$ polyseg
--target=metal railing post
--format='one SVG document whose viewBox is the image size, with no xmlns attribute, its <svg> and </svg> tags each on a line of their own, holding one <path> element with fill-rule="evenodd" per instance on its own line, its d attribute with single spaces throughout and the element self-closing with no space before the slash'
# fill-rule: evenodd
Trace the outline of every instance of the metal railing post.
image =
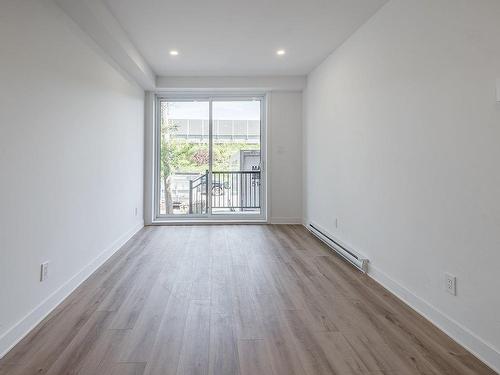
<svg viewBox="0 0 500 375">
<path fill-rule="evenodd" d="M 193 212 L 193 201 L 192 197 L 193 191 L 192 185 L 193 187 L 193 182 L 191 179 L 189 182 L 189 190 L 190 188 L 189 197 L 189 213 L 192 214 Z"/>
<path fill-rule="evenodd" d="M 210 171 L 206 170 L 205 178 L 206 190 L 206 208 L 205 208 L 208 213 L 209 193 L 209 172 Z"/>
</svg>

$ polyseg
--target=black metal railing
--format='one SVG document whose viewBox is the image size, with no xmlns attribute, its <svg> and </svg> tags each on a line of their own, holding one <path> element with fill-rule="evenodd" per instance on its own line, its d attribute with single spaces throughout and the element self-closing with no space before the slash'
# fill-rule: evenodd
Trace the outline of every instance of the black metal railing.
<svg viewBox="0 0 500 375">
<path fill-rule="evenodd" d="M 253 209 L 260 208 L 260 195 L 261 175 L 260 171 L 235 171 L 233 172 L 212 172 L 211 208 L 217 208 L 244 209 Z"/>
<path fill-rule="evenodd" d="M 192 214 L 203 214 L 207 212 L 207 196 L 210 196 L 211 209 L 229 209 L 229 211 L 242 211 L 261 208 L 261 171 L 216 171 L 212 172 L 212 181 L 210 190 L 208 184 L 208 171 L 194 180 L 190 181 L 189 204 L 189 212 Z"/>
</svg>

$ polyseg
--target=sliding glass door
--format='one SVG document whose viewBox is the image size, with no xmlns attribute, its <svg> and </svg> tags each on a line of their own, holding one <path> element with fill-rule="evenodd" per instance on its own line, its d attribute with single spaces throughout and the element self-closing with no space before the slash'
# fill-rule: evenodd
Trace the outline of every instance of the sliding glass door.
<svg viewBox="0 0 500 375">
<path fill-rule="evenodd" d="M 263 147 L 265 122 L 263 117 L 264 97 L 193 97 L 189 98 L 157 97 L 157 127 L 156 210 L 157 220 L 180 219 L 184 218 L 205 220 L 216 219 L 265 219 L 265 177 L 263 173 L 263 162 L 265 155 Z"/>
<path fill-rule="evenodd" d="M 244 215 L 260 213 L 261 204 L 260 199 L 261 175 L 261 123 L 260 118 L 261 114 L 260 101 L 214 101 L 212 105 L 213 122 L 212 133 L 213 156 L 212 161 L 212 187 L 211 206 L 213 214 L 232 214 L 236 213 Z"/>
<path fill-rule="evenodd" d="M 159 158 L 159 183 L 158 212 L 160 216 L 183 215 L 197 213 L 201 214 L 207 212 L 206 190 L 207 186 L 207 173 L 209 169 L 209 101 L 159 101 L 159 135 L 158 140 Z"/>
</svg>

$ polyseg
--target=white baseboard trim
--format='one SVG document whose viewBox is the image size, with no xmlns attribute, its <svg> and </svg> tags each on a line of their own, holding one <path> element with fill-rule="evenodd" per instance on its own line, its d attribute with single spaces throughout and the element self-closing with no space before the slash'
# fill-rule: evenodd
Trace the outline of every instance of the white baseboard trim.
<svg viewBox="0 0 500 375">
<path fill-rule="evenodd" d="M 417 296 L 382 271 L 370 264 L 369 267 L 368 275 L 395 295 L 418 313 L 423 316 L 450 337 L 495 371 L 500 373 L 500 352 L 491 345 L 487 343 L 465 327 L 434 307 L 426 301 Z"/>
<path fill-rule="evenodd" d="M 302 224 L 302 218 L 296 217 L 275 217 L 270 219 L 270 223 L 273 224 L 294 224 L 292 225 L 298 224 Z"/>
<path fill-rule="evenodd" d="M 29 313 L 19 321 L 0 337 L 0 359 L 4 356 L 34 328 L 47 316 L 85 280 L 118 250 L 135 234 L 145 226 L 142 221 L 136 224 L 116 240 L 103 251 L 92 261 L 75 275 L 52 293 Z"/>
</svg>

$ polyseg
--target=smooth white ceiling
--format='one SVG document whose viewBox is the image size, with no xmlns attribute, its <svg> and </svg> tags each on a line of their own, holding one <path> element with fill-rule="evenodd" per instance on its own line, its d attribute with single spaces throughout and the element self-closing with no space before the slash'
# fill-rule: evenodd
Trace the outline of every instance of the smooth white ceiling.
<svg viewBox="0 0 500 375">
<path fill-rule="evenodd" d="M 386 0 L 201 0 L 106 0 L 108 7 L 128 34 L 132 41 L 157 74 L 161 76 L 208 76 L 219 75 L 228 76 L 251 75 L 298 75 L 307 74 L 345 40 L 384 4 Z M 283 48 L 287 53 L 282 57 L 276 56 L 276 50 Z M 179 56 L 173 57 L 168 54 L 171 49 L 179 50 Z"/>
</svg>

